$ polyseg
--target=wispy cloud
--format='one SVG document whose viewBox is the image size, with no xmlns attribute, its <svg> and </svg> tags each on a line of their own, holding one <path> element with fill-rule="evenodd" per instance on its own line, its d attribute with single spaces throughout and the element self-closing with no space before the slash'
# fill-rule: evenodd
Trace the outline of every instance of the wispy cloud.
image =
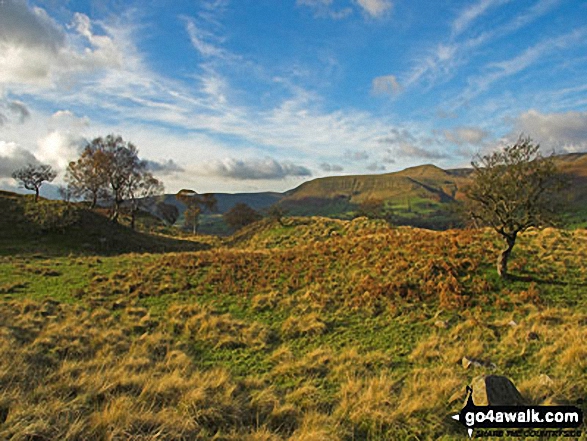
<svg viewBox="0 0 587 441">
<path fill-rule="evenodd" d="M 399 93 L 402 89 L 396 77 L 392 75 L 387 75 L 374 78 L 372 82 L 372 92 L 377 95 L 387 94 L 391 94 L 391 95 Z"/>
<path fill-rule="evenodd" d="M 481 0 L 474 4 L 468 6 L 460 12 L 457 18 L 453 22 L 451 27 L 453 37 L 457 36 L 462 33 L 472 25 L 475 21 L 478 18 L 491 8 L 500 6 L 512 0 Z"/>
<path fill-rule="evenodd" d="M 368 152 L 364 150 L 359 151 L 357 150 L 346 150 L 344 154 L 344 159 L 351 162 L 364 161 L 368 160 L 370 156 Z"/>
<path fill-rule="evenodd" d="M 335 0 L 296 0 L 296 5 L 308 7 L 313 10 L 316 17 L 327 17 L 337 20 L 345 18 L 351 15 L 354 10 L 350 7 L 338 7 L 338 0 L 335 5 Z M 393 4 L 391 0 L 352 0 L 359 10 L 363 12 L 366 17 L 377 19 L 385 16 L 392 8 Z"/>
<path fill-rule="evenodd" d="M 332 0 L 296 0 L 296 5 L 309 7 L 313 10 L 316 17 L 327 17 L 336 20 L 342 19 L 350 15 L 354 12 L 350 7 L 346 7 L 338 9 L 335 9 L 333 3 L 335 2 Z"/>
<path fill-rule="evenodd" d="M 539 0 L 531 6 L 508 21 L 488 29 L 486 24 L 480 31 L 475 28 L 475 32 L 468 32 L 476 20 L 493 8 L 497 8 L 511 2 L 513 0 L 482 0 L 461 10 L 451 24 L 451 33 L 444 42 L 435 44 L 424 57 L 416 60 L 414 67 L 401 79 L 406 88 L 419 83 L 424 80 L 431 86 L 438 82 L 442 83 L 450 79 L 455 70 L 468 63 L 478 48 L 489 44 L 496 39 L 503 38 L 517 31 L 546 14 L 559 4 L 563 0 Z"/>
<path fill-rule="evenodd" d="M 505 60 L 488 64 L 485 68 L 489 72 L 471 79 L 469 87 L 458 97 L 457 101 L 466 102 L 484 92 L 493 84 L 505 78 L 509 77 L 527 69 L 537 62 L 541 61 L 550 54 L 573 46 L 577 44 L 585 44 L 585 36 L 587 33 L 587 28 L 580 28 L 554 38 L 546 38 L 533 46 L 526 49 L 515 57 Z"/>
<path fill-rule="evenodd" d="M 381 17 L 389 11 L 392 7 L 392 2 L 389 0 L 356 0 L 357 4 L 370 16 L 374 18 L 378 18 Z"/>
</svg>

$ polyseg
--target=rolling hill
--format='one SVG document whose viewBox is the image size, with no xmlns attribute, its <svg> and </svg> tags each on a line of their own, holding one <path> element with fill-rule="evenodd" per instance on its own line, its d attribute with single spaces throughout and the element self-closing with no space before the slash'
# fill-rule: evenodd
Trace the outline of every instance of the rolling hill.
<svg viewBox="0 0 587 441">
<path fill-rule="evenodd" d="M 112 223 L 106 216 L 76 204 L 71 204 L 72 220 L 71 224 L 60 228 L 47 228 L 47 224 L 39 224 L 31 214 L 32 210 L 40 209 L 46 213 L 52 209 L 68 207 L 64 202 L 40 199 L 37 205 L 32 202 L 33 196 L 0 191 L 0 257 L 21 254 L 41 254 L 52 256 L 85 255 L 117 255 L 123 253 L 154 253 L 176 251 L 194 251 L 207 248 L 208 244 L 149 234 L 133 230 L 126 226 Z"/>
<path fill-rule="evenodd" d="M 355 216 L 361 203 L 370 200 L 380 200 L 385 202 L 386 208 L 394 214 L 395 223 L 436 229 L 443 229 L 460 225 L 454 209 L 455 202 L 463 198 L 462 190 L 472 172 L 471 168 L 451 169 L 445 170 L 433 165 L 427 164 L 408 168 L 402 171 L 375 175 L 334 176 L 314 179 L 303 183 L 299 186 L 283 193 L 272 192 L 254 193 L 215 193 L 218 200 L 218 213 L 214 216 L 204 216 L 203 233 L 210 225 L 212 230 L 219 229 L 214 225 L 222 222 L 220 214 L 224 213 L 241 201 L 260 212 L 277 203 L 287 210 L 289 214 L 297 216 L 326 216 L 334 218 L 350 219 Z M 570 189 L 565 195 L 569 203 L 569 220 L 575 224 L 583 224 L 587 218 L 587 153 L 573 153 L 557 156 L 557 162 L 560 170 L 568 177 L 571 184 Z M 174 195 L 169 194 L 164 197 L 164 202 L 177 206 L 182 213 L 185 206 L 176 199 Z"/>
</svg>

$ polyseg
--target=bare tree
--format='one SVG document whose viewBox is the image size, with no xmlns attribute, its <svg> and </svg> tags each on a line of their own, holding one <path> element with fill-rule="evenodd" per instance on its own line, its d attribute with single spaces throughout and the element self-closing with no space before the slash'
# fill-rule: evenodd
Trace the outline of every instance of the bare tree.
<svg viewBox="0 0 587 441">
<path fill-rule="evenodd" d="M 105 154 L 104 164 L 102 168 L 102 172 L 106 178 L 109 186 L 110 194 L 113 204 L 113 208 L 111 216 L 111 220 L 117 222 L 125 198 L 130 197 L 129 190 L 134 176 L 141 173 L 146 167 L 145 163 L 138 158 L 138 151 L 134 144 L 124 141 L 121 136 L 108 135 L 105 139 L 99 138 L 93 141 L 97 143 Z"/>
<path fill-rule="evenodd" d="M 78 160 L 70 162 L 67 169 L 65 178 L 73 194 L 77 198 L 82 198 L 90 201 L 90 208 L 96 208 L 97 201 L 108 196 L 108 177 L 106 172 L 107 158 L 103 148 L 103 142 L 102 138 L 97 138 L 86 145 Z"/>
<path fill-rule="evenodd" d="M 163 186 L 147 169 L 147 163 L 139 159 L 138 150 L 132 143 L 124 141 L 121 136 L 109 135 L 103 138 L 99 136 L 86 145 L 79 159 L 69 164 L 66 178 L 76 197 L 83 197 L 91 201 L 91 208 L 95 207 L 99 199 L 110 199 L 112 203 L 111 219 L 117 223 L 120 214 L 122 205 L 126 200 L 130 200 L 131 225 L 134 229 L 135 216 L 143 199 L 162 192 Z"/>
<path fill-rule="evenodd" d="M 472 219 L 484 225 L 488 225 L 504 238 L 506 246 L 500 254 L 497 263 L 497 272 L 502 278 L 506 278 L 508 261 L 518 234 L 531 227 L 540 227 L 550 225 L 558 218 L 560 197 L 559 193 L 565 184 L 555 165 L 553 156 L 543 158 L 539 151 L 539 145 L 532 142 L 530 138 L 520 137 L 515 144 L 481 157 L 472 162 L 474 169 L 472 181 L 465 191 L 467 197 L 466 208 Z"/>
<path fill-rule="evenodd" d="M 154 177 L 150 172 L 146 171 L 146 166 L 142 163 L 141 163 L 130 177 L 127 183 L 127 190 L 130 201 L 131 228 L 135 229 L 136 214 L 149 197 L 163 193 L 164 188 L 162 183 Z"/>
<path fill-rule="evenodd" d="M 40 188 L 44 182 L 50 182 L 54 180 L 57 175 L 50 165 L 38 165 L 28 164 L 28 165 L 13 172 L 12 177 L 19 182 L 21 186 L 28 190 L 35 191 L 35 202 L 38 200 Z"/>
<path fill-rule="evenodd" d="M 197 234 L 199 225 L 199 218 L 201 213 L 206 210 L 211 211 L 215 211 L 217 208 L 217 201 L 214 195 L 209 193 L 205 194 L 199 194 L 192 190 L 182 189 L 177 193 L 176 198 L 187 206 L 184 212 L 184 226 L 192 229 L 193 235 Z"/>
<path fill-rule="evenodd" d="M 174 205 L 163 202 L 158 202 L 155 207 L 157 213 L 170 227 L 175 223 L 179 216 L 179 209 Z"/>
</svg>

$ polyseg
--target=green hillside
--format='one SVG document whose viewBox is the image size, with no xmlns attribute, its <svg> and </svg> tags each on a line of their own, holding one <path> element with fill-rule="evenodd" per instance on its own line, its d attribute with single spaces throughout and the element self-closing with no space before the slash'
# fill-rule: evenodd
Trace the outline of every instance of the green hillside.
<svg viewBox="0 0 587 441">
<path fill-rule="evenodd" d="M 238 203 L 245 203 L 258 211 L 263 212 L 273 204 L 280 204 L 292 216 L 325 216 L 335 218 L 350 219 L 356 216 L 361 203 L 371 200 L 383 201 L 387 210 L 392 214 L 393 224 L 436 229 L 443 229 L 462 226 L 461 220 L 455 208 L 457 202 L 463 198 L 462 190 L 468 181 L 472 168 L 445 170 L 433 165 L 420 165 L 397 172 L 375 175 L 332 176 L 308 181 L 295 188 L 284 193 L 269 192 L 253 193 L 215 193 L 218 203 L 218 212 L 202 214 L 200 233 L 226 235 L 230 232 L 220 216 Z M 557 162 L 560 169 L 569 179 L 571 186 L 564 196 L 568 202 L 566 218 L 571 226 L 587 226 L 587 153 L 576 153 L 557 156 Z M 169 193 L 161 198 L 165 203 L 176 205 L 182 214 L 186 206 Z M 183 221 L 181 216 L 176 224 L 181 225 Z"/>
<path fill-rule="evenodd" d="M 405 197 L 412 197 L 433 198 L 440 202 L 452 199 L 456 193 L 457 183 L 460 179 L 453 176 L 448 172 L 432 165 L 423 165 L 406 169 L 399 172 L 377 175 L 365 175 L 330 177 L 313 180 L 305 183 L 290 192 L 282 202 L 296 201 L 313 198 L 333 199 L 343 197 L 347 198 L 350 203 L 358 204 L 368 199 L 395 199 Z"/>
<path fill-rule="evenodd" d="M 531 230 L 520 237 L 511 262 L 512 281 L 497 279 L 493 260 L 502 243 L 488 230 L 429 231 L 363 219 L 289 218 L 285 225 L 266 220 L 246 228 L 230 239 L 203 251 L 147 254 L 53 256 L 16 254 L 0 256 L 0 440 L 103 440 L 350 441 L 451 440 L 467 439 L 465 429 L 449 418 L 463 407 L 466 386 L 479 375 L 496 374 L 510 377 L 528 404 L 577 404 L 586 412 L 587 376 L 587 300 L 585 296 L 586 231 Z M 11 234 L 25 240 L 14 224 L 2 223 L 3 241 Z M 47 248 L 37 235 L 38 254 Z M 83 226 L 92 234 L 91 223 Z"/>
<path fill-rule="evenodd" d="M 433 165 L 422 165 L 397 172 L 378 175 L 365 175 L 330 177 L 310 181 L 289 192 L 280 203 L 294 215 L 320 215 L 344 218 L 351 218 L 357 211 L 361 203 L 370 200 L 384 201 L 387 209 L 392 212 L 397 224 L 442 228 L 458 225 L 458 219 L 450 207 L 465 179 L 457 174 L 452 174 Z"/>
<path fill-rule="evenodd" d="M 455 202 L 463 198 L 462 190 L 467 183 L 472 169 L 463 169 L 445 170 L 433 165 L 421 165 L 397 172 L 375 175 L 338 176 L 321 178 L 306 182 L 287 193 L 280 203 L 289 210 L 291 214 L 304 216 L 319 215 L 344 218 L 350 218 L 355 214 L 360 204 L 371 199 L 384 201 L 386 205 L 395 216 L 395 223 L 401 225 L 423 226 L 429 228 L 443 228 L 459 225 L 459 219 L 454 210 Z M 570 187 L 564 196 L 568 202 L 567 218 L 571 224 L 580 225 L 587 223 L 587 153 L 582 153 L 559 155 L 557 161 L 560 171 L 569 178 Z"/>
</svg>

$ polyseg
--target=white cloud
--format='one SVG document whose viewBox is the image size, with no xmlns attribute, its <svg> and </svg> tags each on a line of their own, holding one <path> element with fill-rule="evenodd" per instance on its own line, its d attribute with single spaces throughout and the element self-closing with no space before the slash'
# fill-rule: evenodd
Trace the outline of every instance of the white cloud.
<svg viewBox="0 0 587 441">
<path fill-rule="evenodd" d="M 82 14 L 75 14 L 73 25 L 74 32 L 67 33 L 65 29 L 48 16 L 45 10 L 37 7 L 30 9 L 25 0 L 14 0 L 3 3 L 0 18 L 0 84 L 10 84 L 24 86 L 51 87 L 62 81 L 71 83 L 77 74 L 94 72 L 100 69 L 121 67 L 123 58 L 121 51 L 110 35 L 97 35 L 92 32 L 92 25 L 88 17 Z"/>
<path fill-rule="evenodd" d="M 482 143 L 489 135 L 489 133 L 482 129 L 473 127 L 460 127 L 450 130 L 444 131 L 444 135 L 447 141 L 456 144 L 460 146 L 466 144 L 478 145 Z"/>
<path fill-rule="evenodd" d="M 8 123 L 15 122 L 21 124 L 25 122 L 30 116 L 30 112 L 27 106 L 23 102 L 15 100 L 0 100 L 0 127 Z"/>
<path fill-rule="evenodd" d="M 78 154 L 80 140 L 117 132 L 140 148 L 140 158 L 155 158 L 162 167 L 161 149 L 166 148 L 165 158 L 184 170 L 165 176 L 166 188 L 178 189 L 190 184 L 199 191 L 236 191 L 249 186 L 285 190 L 294 182 L 309 175 L 310 169 L 303 159 L 311 155 L 334 161 L 344 158 L 345 151 L 360 152 L 374 160 L 381 145 L 377 142 L 394 127 L 392 116 L 375 116 L 369 112 L 356 109 L 325 110 L 324 98 L 313 90 L 300 87 L 287 77 L 278 83 L 274 73 L 228 52 L 222 45 L 224 38 L 214 34 L 214 9 L 211 2 L 205 21 L 199 13 L 193 23 L 197 26 L 197 40 L 210 46 L 199 48 L 211 55 L 203 56 L 193 82 L 188 84 L 153 72 L 137 48 L 140 28 L 131 14 L 120 16 L 112 22 L 95 22 L 80 14 L 75 16 L 72 27 L 58 28 L 66 36 L 56 52 L 83 55 L 95 51 L 105 54 L 105 60 L 114 60 L 119 52 L 125 61 L 120 67 L 115 63 L 76 79 L 75 87 L 39 87 L 32 95 L 63 110 L 48 115 L 33 106 L 33 115 L 19 131 L 11 127 L 6 141 L 15 141 L 56 167 L 63 167 Z M 270 105 L 260 104 L 258 99 L 247 105 L 246 90 L 239 90 L 234 81 L 243 75 L 250 75 L 252 81 L 265 81 L 267 91 L 273 94 Z M 53 82 L 68 77 L 68 71 L 51 63 L 48 79 Z M 358 162 L 344 167 L 351 172 L 359 172 L 369 162 Z M 91 120 L 68 109 L 91 108 Z M 12 97 L 26 90 L 13 83 L 7 86 Z M 206 177 L 201 176 L 202 162 L 207 164 Z M 262 158 L 266 160 L 242 160 L 221 158 Z M 410 164 L 397 156 L 399 166 Z M 420 141 L 414 141 L 415 146 L 426 145 Z M 333 172 L 340 166 L 331 163 Z M 239 76 L 231 76 L 237 69 Z M 187 30 L 189 21 L 184 21 Z"/>
<path fill-rule="evenodd" d="M 98 26 L 84 15 L 76 14 L 72 26 L 66 29 L 52 23 L 53 27 L 65 36 L 56 48 L 56 53 L 84 54 L 97 51 L 107 55 L 105 59 L 114 59 L 119 51 L 124 61 L 123 66 L 112 65 L 100 70 L 99 74 L 78 77 L 74 87 L 46 87 L 32 91 L 46 102 L 57 103 L 63 109 L 85 107 L 92 110 L 92 122 L 67 110 L 62 110 L 41 122 L 38 114 L 34 125 L 27 126 L 26 142 L 20 143 L 33 151 L 38 144 L 42 144 L 42 156 L 56 164 L 58 155 L 49 152 L 61 151 L 61 142 L 54 133 L 50 139 L 46 130 L 88 139 L 114 131 L 133 141 L 140 140 L 138 146 L 147 157 L 159 158 L 161 145 L 173 145 L 172 153 L 180 155 L 197 144 L 196 139 L 205 138 L 205 150 L 186 156 L 179 164 L 188 169 L 205 157 L 211 160 L 234 156 L 234 150 L 249 146 L 250 154 L 256 157 L 271 156 L 281 162 L 283 157 L 296 158 L 328 151 L 331 157 L 342 156 L 344 151 L 377 146 L 376 140 L 390 129 L 389 121 L 355 109 L 332 111 L 323 111 L 323 98 L 314 92 L 289 83 L 287 79 L 278 84 L 282 90 L 272 106 L 259 107 L 257 102 L 250 106 L 242 99 L 243 93 L 231 84 L 232 77 L 219 73 L 235 68 L 263 81 L 274 77 L 261 68 L 226 51 L 220 46 L 225 39 L 210 31 L 220 27 L 215 23 L 215 3 L 208 3 L 205 20 L 200 13 L 193 23 L 200 50 L 217 58 L 202 61 L 195 82 L 187 85 L 171 78 L 161 76 L 150 70 L 136 46 L 138 28 L 131 14 L 124 14 L 111 22 L 99 22 L 104 35 L 96 35 L 93 28 Z M 173 143 L 164 142 L 157 144 L 155 140 L 168 138 L 161 126 L 178 128 L 186 135 L 173 137 Z M 67 78 L 66 72 L 53 61 L 45 79 Z M 26 91 L 26 85 L 9 84 L 12 94 Z M 101 115 L 118 123 L 99 124 Z M 10 140 L 20 140 L 21 134 L 12 130 Z M 134 129 L 140 126 L 146 135 Z M 276 84 L 268 84 L 268 88 L 274 89 Z M 190 21 L 184 18 L 187 30 Z"/>
<path fill-rule="evenodd" d="M 261 159 L 254 159 L 240 160 L 231 158 L 227 158 L 223 160 L 210 161 L 204 164 L 203 171 L 210 175 L 239 180 L 279 180 L 290 176 L 305 177 L 311 176 L 311 171 L 306 167 L 294 164 L 288 161 L 279 162 L 272 158 L 267 158 Z"/>
<path fill-rule="evenodd" d="M 436 159 L 445 159 L 449 157 L 448 154 L 435 150 L 430 150 L 428 145 L 437 141 L 430 139 L 416 136 L 406 129 L 392 129 L 389 134 L 378 139 L 379 144 L 391 146 L 386 151 L 385 162 L 394 163 L 396 158 L 413 158 Z"/>
<path fill-rule="evenodd" d="M 14 171 L 29 164 L 38 164 L 39 162 L 35 156 L 32 153 L 13 142 L 0 141 L 0 178 L 9 178 Z"/>
<path fill-rule="evenodd" d="M 372 82 L 372 92 L 375 94 L 396 94 L 401 91 L 401 87 L 395 76 L 391 75 L 375 77 Z"/>
<path fill-rule="evenodd" d="M 370 155 L 365 150 L 359 151 L 350 150 L 346 150 L 344 154 L 344 158 L 349 161 L 354 162 L 363 161 L 368 160 Z"/>
<path fill-rule="evenodd" d="M 568 152 L 587 151 L 587 112 L 541 113 L 535 110 L 529 110 L 518 117 L 515 126 L 515 132 L 510 135 L 510 139 L 516 139 L 522 133 L 527 136 L 529 136 L 535 141 L 540 143 L 543 150 L 548 152 L 554 149 L 559 152 Z"/>
<path fill-rule="evenodd" d="M 424 148 L 414 144 L 408 143 L 401 143 L 389 152 L 393 153 L 401 157 L 413 157 L 429 159 L 445 159 L 449 157 L 447 154 L 441 152 L 428 150 Z"/>
<path fill-rule="evenodd" d="M 65 35 L 53 19 L 49 17 L 45 10 L 35 7 L 30 9 L 26 0 L 11 0 L 2 3 L 2 13 L 0 16 L 0 41 L 3 43 L 11 42 L 23 47 L 39 47 L 50 52 L 55 53 L 65 44 Z"/>
<path fill-rule="evenodd" d="M 84 130 L 90 126 L 90 121 L 88 117 L 78 117 L 72 112 L 68 110 L 60 110 L 52 114 L 48 126 L 53 129 L 58 129 L 71 131 L 76 133 Z"/>
<path fill-rule="evenodd" d="M 378 18 L 382 16 L 391 9 L 393 3 L 389 0 L 356 0 L 357 4 L 369 15 L 374 18 Z"/>
<path fill-rule="evenodd" d="M 172 159 L 159 161 L 149 160 L 145 161 L 148 169 L 152 172 L 156 174 L 164 175 L 168 175 L 186 171 L 180 166 Z"/>
<path fill-rule="evenodd" d="M 36 152 L 36 156 L 41 162 L 49 164 L 53 166 L 58 170 L 65 170 L 70 161 L 75 160 L 78 156 L 83 145 L 87 142 L 83 137 L 69 132 L 54 131 L 49 134 L 38 141 L 38 148 Z"/>
<path fill-rule="evenodd" d="M 320 169 L 326 172 L 340 172 L 344 170 L 345 169 L 341 166 L 337 164 L 333 164 L 325 162 L 324 162 L 320 164 Z"/>
<path fill-rule="evenodd" d="M 380 171 L 385 171 L 386 169 L 386 167 L 380 163 L 374 162 L 366 166 L 366 169 L 369 171 L 375 172 Z"/>
</svg>

